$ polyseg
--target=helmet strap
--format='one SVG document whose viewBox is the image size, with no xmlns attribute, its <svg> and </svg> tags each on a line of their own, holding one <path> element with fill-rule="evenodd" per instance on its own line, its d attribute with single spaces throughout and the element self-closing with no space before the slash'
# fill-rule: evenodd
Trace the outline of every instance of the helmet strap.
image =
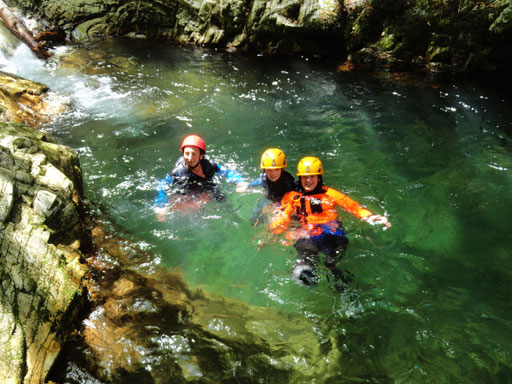
<svg viewBox="0 0 512 384">
<path fill-rule="evenodd" d="M 200 164 L 201 160 L 200 160 L 195 164 L 197 165 L 190 167 L 192 166 L 188 166 L 189 169 L 193 169 L 197 168 Z"/>
</svg>

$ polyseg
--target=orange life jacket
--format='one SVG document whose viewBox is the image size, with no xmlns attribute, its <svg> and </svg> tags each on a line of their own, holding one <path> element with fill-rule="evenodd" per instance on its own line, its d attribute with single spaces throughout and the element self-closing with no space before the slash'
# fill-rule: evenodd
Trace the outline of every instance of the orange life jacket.
<svg viewBox="0 0 512 384">
<path fill-rule="evenodd" d="M 308 195 L 294 191 L 285 194 L 281 202 L 282 208 L 280 214 L 270 223 L 270 230 L 274 233 L 278 234 L 284 232 L 288 227 L 292 219 L 298 219 L 303 229 L 316 232 L 320 231 L 318 224 L 325 224 L 336 220 L 338 216 L 336 207 L 339 206 L 346 211 L 361 219 L 373 213 L 364 208 L 358 203 L 342 193 L 326 186 L 322 187 L 323 192 L 318 194 Z M 310 233 L 311 236 L 317 233 Z"/>
</svg>

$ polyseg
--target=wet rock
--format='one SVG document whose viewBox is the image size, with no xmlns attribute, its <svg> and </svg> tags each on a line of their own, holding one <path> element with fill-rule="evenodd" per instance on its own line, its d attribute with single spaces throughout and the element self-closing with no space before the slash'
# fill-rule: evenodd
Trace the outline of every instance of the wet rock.
<svg viewBox="0 0 512 384">
<path fill-rule="evenodd" d="M 5 222 L 10 214 L 13 205 L 13 201 L 14 181 L 13 173 L 6 170 L 2 170 L 0 167 L 0 198 L 1 196 L 0 205 L 0 222 Z"/>
<path fill-rule="evenodd" d="M 54 193 L 44 190 L 40 190 L 35 197 L 33 205 L 34 207 L 33 209 L 35 214 L 41 216 L 43 221 L 50 217 L 57 211 L 58 205 L 57 197 Z"/>
<path fill-rule="evenodd" d="M 51 116 L 61 112 L 66 108 L 65 104 L 58 102 L 54 102 L 48 96 L 48 87 L 43 84 L 24 79 L 17 76 L 0 71 L 0 121 L 18 123 L 30 126 L 36 126 L 43 122 L 48 120 Z"/>
<path fill-rule="evenodd" d="M 81 237 L 86 237 L 83 223 L 79 220 L 57 220 L 59 225 L 54 225 L 55 217 L 60 217 L 65 207 L 71 207 L 77 219 L 79 206 L 72 199 L 80 189 L 71 179 L 78 181 L 80 175 L 73 175 L 70 164 L 77 164 L 76 154 L 66 147 L 58 146 L 60 161 L 56 161 L 56 153 L 44 148 L 56 146 L 44 134 L 23 126 L 0 123 L 0 335 L 0 382 L 19 383 L 42 383 L 59 352 L 66 337 L 70 332 L 72 323 L 85 298 L 83 285 L 86 269 L 80 260 L 82 256 L 78 250 Z M 51 179 L 56 174 L 60 177 L 57 184 Z"/>
</svg>

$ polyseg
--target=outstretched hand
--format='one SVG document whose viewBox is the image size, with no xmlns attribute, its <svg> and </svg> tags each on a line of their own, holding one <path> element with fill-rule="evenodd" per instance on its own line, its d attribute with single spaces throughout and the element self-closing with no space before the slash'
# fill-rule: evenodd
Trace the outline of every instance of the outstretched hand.
<svg viewBox="0 0 512 384">
<path fill-rule="evenodd" d="M 254 238 L 257 242 L 257 249 L 258 251 L 262 249 L 264 247 L 270 244 L 278 242 L 278 236 L 268 231 L 262 231 L 254 236 Z"/>
<path fill-rule="evenodd" d="M 237 184 L 236 188 L 236 192 L 241 193 L 246 192 L 248 188 L 249 184 L 248 182 L 241 182 Z"/>
<path fill-rule="evenodd" d="M 154 209 L 155 215 L 158 221 L 160 222 L 164 222 L 166 218 L 167 212 L 168 212 L 166 208 L 160 207 Z"/>
<path fill-rule="evenodd" d="M 376 225 L 381 224 L 385 226 L 385 228 L 390 228 L 391 226 L 391 224 L 386 216 L 376 215 L 371 215 L 364 218 L 364 220 L 368 222 L 371 225 Z"/>
</svg>

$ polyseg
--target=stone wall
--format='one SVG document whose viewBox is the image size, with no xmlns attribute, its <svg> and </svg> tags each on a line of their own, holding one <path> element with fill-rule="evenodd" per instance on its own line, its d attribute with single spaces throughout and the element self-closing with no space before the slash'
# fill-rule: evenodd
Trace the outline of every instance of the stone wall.
<svg viewBox="0 0 512 384">
<path fill-rule="evenodd" d="M 27 127 L 0 122 L 0 358 L 0 383 L 42 383 L 59 352 L 73 321 L 85 298 L 83 284 L 86 270 L 81 261 L 80 247 L 84 232 L 79 212 L 81 177 L 76 154 L 69 148 L 56 144 L 44 134 Z"/>
</svg>

